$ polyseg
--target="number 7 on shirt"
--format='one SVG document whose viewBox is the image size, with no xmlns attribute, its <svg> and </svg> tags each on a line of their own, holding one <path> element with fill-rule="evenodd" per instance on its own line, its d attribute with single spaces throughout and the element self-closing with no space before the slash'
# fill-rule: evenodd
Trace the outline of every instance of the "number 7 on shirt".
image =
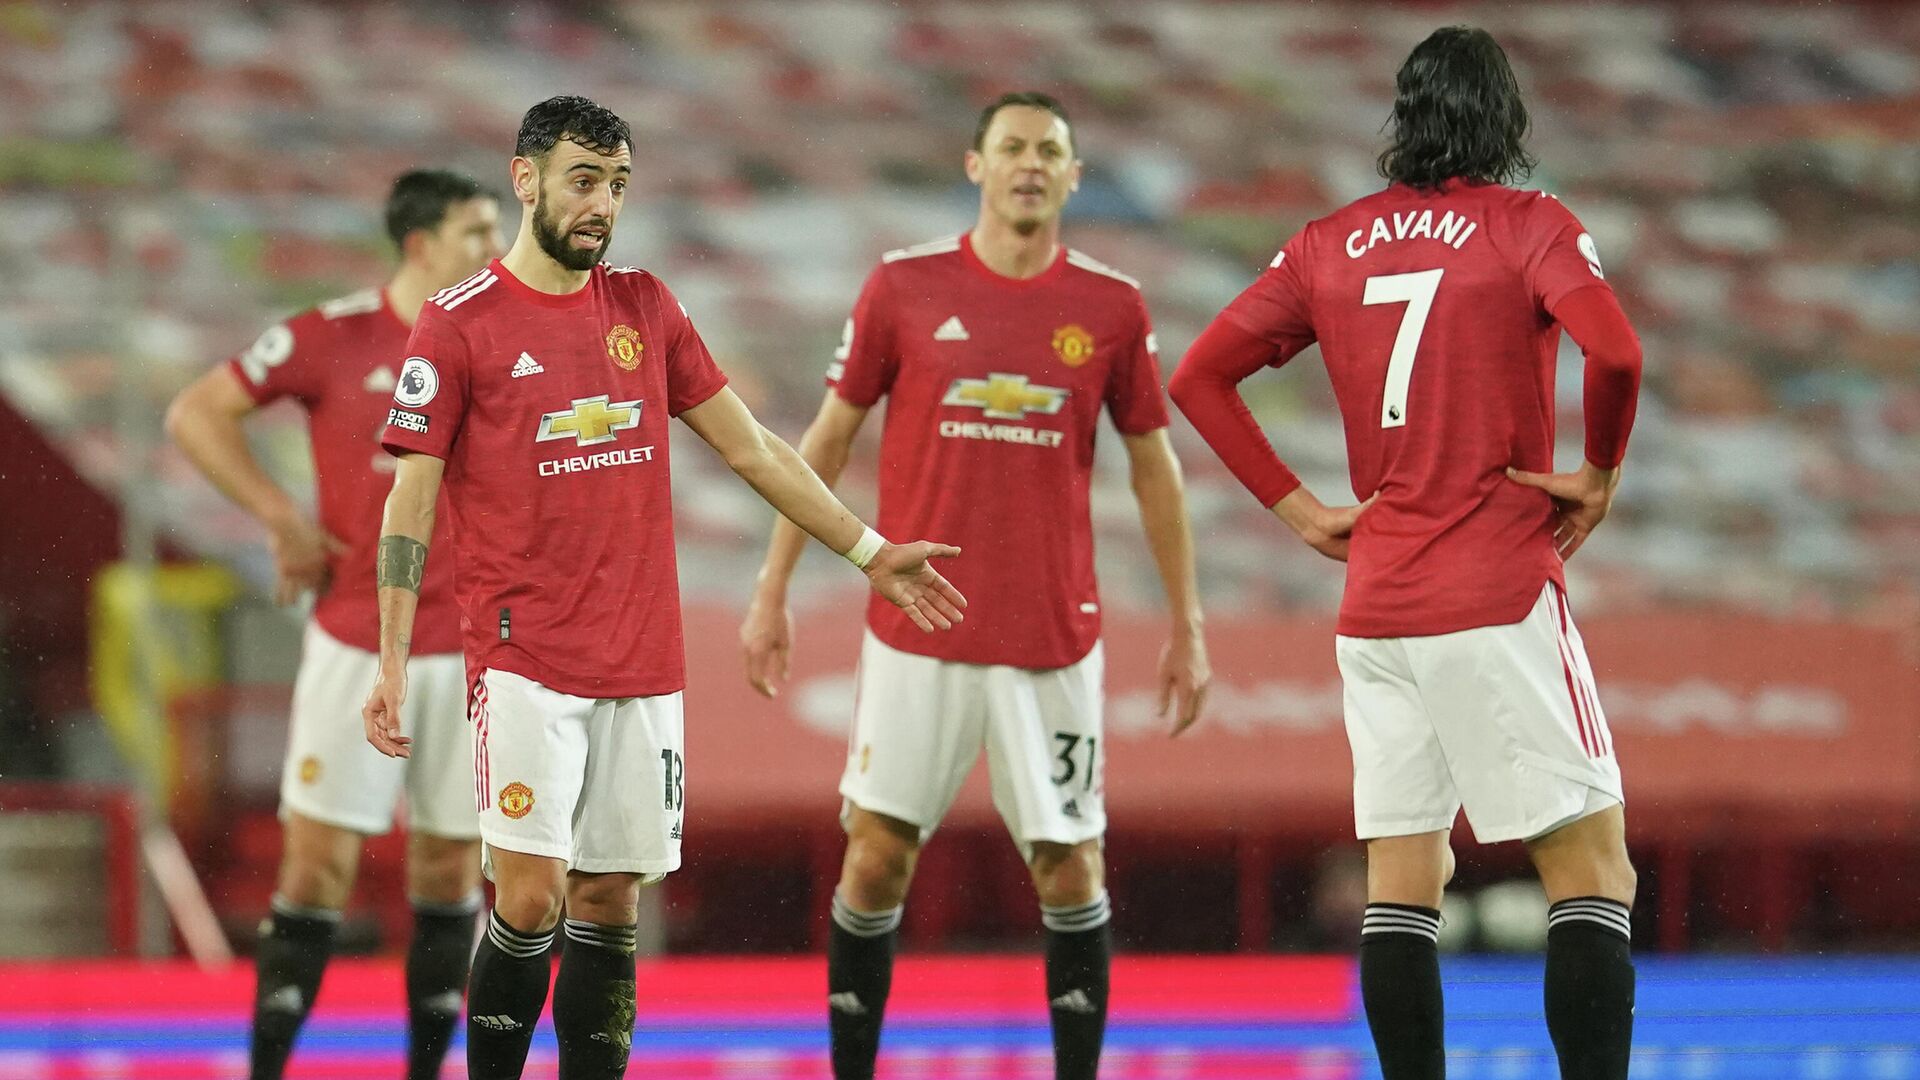
<svg viewBox="0 0 1920 1080">
<path fill-rule="evenodd" d="M 1363 305 L 1403 303 L 1407 306 L 1393 344 L 1386 373 L 1381 419 L 1383 429 L 1406 425 L 1406 405 L 1413 363 L 1444 269 L 1432 270 L 1370 277 L 1365 280 Z"/>
</svg>

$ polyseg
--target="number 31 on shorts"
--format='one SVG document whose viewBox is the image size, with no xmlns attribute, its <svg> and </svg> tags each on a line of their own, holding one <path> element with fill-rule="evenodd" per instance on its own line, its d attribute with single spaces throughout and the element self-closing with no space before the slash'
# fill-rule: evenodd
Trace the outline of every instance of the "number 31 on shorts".
<svg viewBox="0 0 1920 1080">
<path fill-rule="evenodd" d="M 1363 305 L 1402 303 L 1407 305 L 1393 343 L 1387 367 L 1380 425 L 1385 428 L 1404 426 L 1407 421 L 1407 400 L 1412 369 L 1422 334 L 1444 269 L 1369 277 L 1365 282 Z"/>
</svg>

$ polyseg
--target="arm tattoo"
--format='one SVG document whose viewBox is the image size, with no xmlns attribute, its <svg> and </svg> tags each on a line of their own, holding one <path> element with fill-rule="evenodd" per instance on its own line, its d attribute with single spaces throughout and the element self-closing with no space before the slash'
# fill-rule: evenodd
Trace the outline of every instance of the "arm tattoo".
<svg viewBox="0 0 1920 1080">
<path fill-rule="evenodd" d="M 402 535 L 389 535 L 379 538 L 376 573 L 377 587 L 397 587 L 419 594 L 427 553 L 427 546 L 414 538 Z"/>
</svg>

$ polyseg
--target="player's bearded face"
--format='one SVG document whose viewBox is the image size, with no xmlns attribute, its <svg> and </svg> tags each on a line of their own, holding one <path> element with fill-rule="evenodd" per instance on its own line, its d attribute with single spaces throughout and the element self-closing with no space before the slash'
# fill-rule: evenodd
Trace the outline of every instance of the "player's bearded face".
<svg viewBox="0 0 1920 1080">
<path fill-rule="evenodd" d="M 589 271 L 601 261 L 611 239 L 613 221 L 590 207 L 582 207 L 570 216 L 564 216 L 559 207 L 549 201 L 547 184 L 542 183 L 535 203 L 532 222 L 535 239 L 545 253 L 568 270 Z"/>
</svg>

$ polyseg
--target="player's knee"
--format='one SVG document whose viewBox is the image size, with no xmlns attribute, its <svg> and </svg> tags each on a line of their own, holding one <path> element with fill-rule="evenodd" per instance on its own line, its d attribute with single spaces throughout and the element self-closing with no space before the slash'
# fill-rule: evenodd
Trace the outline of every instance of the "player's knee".
<svg viewBox="0 0 1920 1080">
<path fill-rule="evenodd" d="M 566 892 L 568 918 L 606 926 L 632 926 L 637 923 L 640 875 L 624 873 L 585 874 L 576 873 L 569 875 Z"/>
<path fill-rule="evenodd" d="M 496 881 L 495 911 L 514 929 L 527 933 L 542 933 L 557 924 L 565 899 L 563 883 L 557 878 L 527 877 Z"/>
<path fill-rule="evenodd" d="M 1098 842 L 1090 841 L 1074 845 L 1041 842 L 1033 845 L 1030 868 L 1040 903 L 1050 907 L 1074 906 L 1091 902 L 1104 889 L 1104 865 Z"/>
<path fill-rule="evenodd" d="M 467 898 L 480 884 L 480 853 L 478 841 L 458 840 L 416 833 L 410 836 L 407 867 L 408 894 L 413 899 L 435 903 L 457 903 Z"/>
<path fill-rule="evenodd" d="M 339 857 L 329 853 L 290 851 L 283 862 L 278 891 L 287 900 L 302 907 L 341 910 L 346 904 L 353 886 L 355 866 L 352 859 Z"/>
<path fill-rule="evenodd" d="M 847 902 L 862 911 L 884 911 L 903 903 L 911 878 L 918 848 L 901 838 L 884 834 L 879 836 L 850 836 L 842 870 L 840 890 Z"/>
</svg>

